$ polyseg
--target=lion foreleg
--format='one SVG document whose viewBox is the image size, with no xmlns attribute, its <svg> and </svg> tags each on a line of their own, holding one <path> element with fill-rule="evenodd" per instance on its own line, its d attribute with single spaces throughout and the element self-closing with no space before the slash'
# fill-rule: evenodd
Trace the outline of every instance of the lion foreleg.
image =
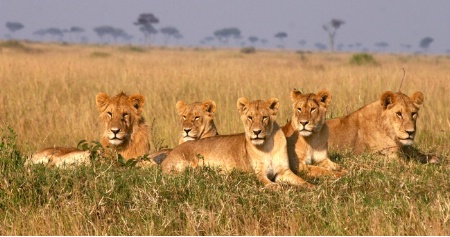
<svg viewBox="0 0 450 237">
<path fill-rule="evenodd" d="M 313 188 L 314 186 L 301 178 L 292 172 L 291 170 L 287 169 L 277 174 L 276 179 L 275 177 L 275 182 L 280 183 L 285 183 L 297 186 L 300 186 L 308 188 Z"/>
</svg>

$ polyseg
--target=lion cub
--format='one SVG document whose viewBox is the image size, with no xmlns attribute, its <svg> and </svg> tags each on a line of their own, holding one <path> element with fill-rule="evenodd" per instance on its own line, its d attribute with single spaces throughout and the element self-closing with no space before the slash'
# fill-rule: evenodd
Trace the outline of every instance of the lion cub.
<svg viewBox="0 0 450 237">
<path fill-rule="evenodd" d="M 416 132 L 416 125 L 419 109 L 424 100 L 424 96 L 422 92 L 415 92 L 410 97 L 400 92 L 394 93 L 390 91 L 386 91 L 381 95 L 379 100 L 365 106 L 345 116 L 328 120 L 327 123 L 330 129 L 329 146 L 333 149 L 339 151 L 349 150 L 355 155 L 360 154 L 366 151 L 376 153 L 380 153 L 389 157 L 397 157 L 402 153 L 408 157 L 416 158 L 421 162 L 437 163 L 440 160 L 435 156 L 422 154 L 412 147 Z"/>
<path fill-rule="evenodd" d="M 97 107 L 100 113 L 100 120 L 104 125 L 104 130 L 100 141 L 105 151 L 116 151 L 123 156 L 126 160 L 147 154 L 149 149 L 148 127 L 143 117 L 141 116 L 144 103 L 144 96 L 140 94 L 134 94 L 130 96 L 122 93 L 110 98 L 106 93 L 99 93 L 96 97 L 96 101 Z M 55 147 L 53 148 L 47 148 L 40 150 L 35 153 L 26 161 L 25 165 L 41 163 L 59 167 L 74 164 L 89 163 L 90 151 L 83 151 L 76 148 L 71 148 Z"/>
<path fill-rule="evenodd" d="M 291 98 L 293 102 L 293 112 L 292 119 L 283 127 L 283 131 L 287 139 L 287 143 L 290 167 L 295 173 L 304 172 L 311 177 L 318 177 L 324 175 L 339 177 L 345 174 L 339 165 L 331 161 L 328 156 L 328 145 L 329 129 L 325 122 L 327 110 L 331 101 L 331 95 L 329 91 L 324 90 L 320 91 L 316 94 L 312 93 L 307 94 L 303 94 L 299 91 L 295 89 L 291 92 Z M 315 163 L 316 166 L 310 165 Z"/>
<path fill-rule="evenodd" d="M 258 100 L 250 102 L 245 98 L 240 98 L 237 102 L 237 107 L 242 121 L 244 125 L 244 133 L 229 135 L 221 135 L 183 143 L 173 149 L 162 163 L 162 169 L 163 173 L 180 172 L 190 167 L 207 166 L 217 167 L 228 171 L 234 169 L 250 172 L 254 172 L 259 180 L 266 186 L 271 186 L 277 183 L 288 183 L 293 185 L 309 187 L 314 186 L 296 175 L 290 170 L 289 165 L 286 140 L 282 131 L 276 121 L 279 105 L 278 99 L 273 98 L 266 101 Z"/>
</svg>

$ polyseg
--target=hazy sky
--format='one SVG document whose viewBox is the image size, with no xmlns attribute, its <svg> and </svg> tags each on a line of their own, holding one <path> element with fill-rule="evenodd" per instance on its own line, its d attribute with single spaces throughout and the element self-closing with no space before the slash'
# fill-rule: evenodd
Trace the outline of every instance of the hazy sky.
<svg viewBox="0 0 450 237">
<path fill-rule="evenodd" d="M 135 42 L 142 38 L 142 34 L 133 23 L 140 13 L 152 13 L 161 20 L 155 27 L 175 26 L 183 36 L 179 43 L 185 45 L 196 45 L 207 36 L 212 36 L 214 31 L 226 27 L 238 27 L 245 39 L 252 35 L 269 40 L 268 45 L 275 46 L 279 44 L 279 40 L 273 36 L 278 32 L 283 31 L 289 35 L 284 40 L 287 48 L 301 48 L 299 41 L 305 39 L 307 43 L 303 48 L 314 49 L 314 44 L 318 42 L 328 44 L 328 38 L 322 26 L 333 18 L 346 21 L 337 32 L 336 43 L 350 44 L 361 43 L 363 48 L 374 49 L 377 42 L 388 42 L 390 51 L 406 50 L 399 45 L 409 44 L 413 47 L 408 51 L 418 51 L 420 39 L 430 36 L 434 39 L 429 51 L 433 53 L 443 53 L 450 48 L 450 1 L 446 0 L 253 0 L 89 0 L 0 0 L 0 37 L 4 38 L 9 32 L 5 25 L 7 21 L 21 22 L 25 28 L 15 33 L 14 38 L 32 37 L 32 32 L 40 29 L 52 27 L 67 29 L 73 26 L 83 27 L 90 41 L 99 39 L 92 30 L 96 26 L 108 25 L 121 28 L 134 37 Z M 155 39 L 157 44 L 163 44 L 162 36 L 158 34 Z"/>
</svg>

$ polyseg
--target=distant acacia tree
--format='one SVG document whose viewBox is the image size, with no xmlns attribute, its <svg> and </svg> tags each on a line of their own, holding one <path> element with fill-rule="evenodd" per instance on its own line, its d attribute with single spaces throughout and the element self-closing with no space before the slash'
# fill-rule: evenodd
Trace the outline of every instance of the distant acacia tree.
<svg viewBox="0 0 450 237">
<path fill-rule="evenodd" d="M 13 34 L 17 31 L 18 31 L 24 28 L 24 25 L 22 23 L 18 22 L 6 22 L 6 24 L 5 24 L 9 31 L 13 32 L 11 33 Z"/>
<path fill-rule="evenodd" d="M 374 44 L 374 45 L 382 50 L 384 50 L 390 45 L 386 42 L 378 42 Z"/>
<path fill-rule="evenodd" d="M 430 37 L 427 37 L 423 38 L 420 42 L 419 46 L 426 51 L 427 51 L 430 45 L 434 40 L 434 39 Z"/>
<path fill-rule="evenodd" d="M 249 37 L 248 38 L 248 39 L 251 43 L 252 45 L 256 43 L 259 39 L 259 38 L 255 36 L 251 36 Z"/>
<path fill-rule="evenodd" d="M 107 36 L 108 36 L 112 35 L 115 30 L 114 27 L 110 26 L 98 26 L 100 27 L 95 27 L 93 30 L 105 44 L 107 41 Z"/>
<path fill-rule="evenodd" d="M 336 19 L 332 19 L 330 22 L 324 25 L 323 24 L 323 28 L 327 33 L 329 37 L 330 50 L 334 52 L 334 48 L 336 33 L 337 29 L 343 24 L 346 23 L 342 20 Z"/>
<path fill-rule="evenodd" d="M 230 38 L 239 39 L 241 38 L 241 32 L 238 28 L 232 27 L 230 28 L 225 28 L 218 30 L 217 29 L 214 33 L 214 35 L 218 40 L 218 41 L 224 44 L 227 44 Z"/>
<path fill-rule="evenodd" d="M 74 35 L 75 38 L 77 38 L 76 41 L 79 41 L 79 39 L 78 39 L 80 34 L 85 31 L 84 30 L 84 29 L 80 27 L 74 26 L 72 26 L 69 30 L 70 33 Z"/>
<path fill-rule="evenodd" d="M 108 42 L 108 38 L 112 39 L 115 43 L 116 42 L 120 39 L 122 39 L 126 41 L 130 40 L 133 37 L 126 33 L 123 29 L 117 28 L 110 26 L 101 26 L 93 29 L 101 39 L 101 40 L 105 42 L 105 43 Z"/>
<path fill-rule="evenodd" d="M 174 27 L 170 26 L 166 27 L 164 27 L 160 29 L 160 32 L 165 35 L 164 40 L 164 44 L 167 44 L 170 38 L 172 37 L 176 39 L 181 36 L 181 35 L 178 29 Z"/>
<path fill-rule="evenodd" d="M 325 44 L 318 42 L 316 44 L 315 42 L 315 47 L 320 50 L 326 50 L 327 48 L 326 44 Z"/>
<path fill-rule="evenodd" d="M 159 19 L 156 17 L 151 13 L 143 13 L 139 15 L 137 20 L 134 24 L 138 26 L 139 26 L 140 31 L 144 33 L 145 44 L 149 44 L 151 39 L 151 35 L 157 33 L 158 31 L 154 28 L 153 24 L 155 24 L 159 23 Z"/>
<path fill-rule="evenodd" d="M 303 39 L 304 40 L 299 40 L 298 42 L 300 46 L 301 44 L 302 48 L 305 44 L 306 46 L 307 41 Z"/>
<path fill-rule="evenodd" d="M 275 37 L 280 39 L 281 43 L 280 47 L 281 46 L 283 49 L 284 47 L 284 38 L 285 38 L 289 35 L 285 32 L 279 32 L 275 34 Z"/>
<path fill-rule="evenodd" d="M 49 28 L 45 30 L 46 34 L 53 36 L 56 41 L 62 41 L 63 37 L 64 37 L 64 33 L 62 29 L 51 27 L 53 28 Z"/>
<path fill-rule="evenodd" d="M 43 40 L 43 39 L 46 34 L 46 30 L 44 29 L 39 29 L 41 30 L 34 31 L 32 34 L 37 36 L 39 39 L 39 40 Z"/>
<path fill-rule="evenodd" d="M 264 46 L 268 43 L 268 40 L 266 39 L 260 39 L 261 44 Z"/>
</svg>

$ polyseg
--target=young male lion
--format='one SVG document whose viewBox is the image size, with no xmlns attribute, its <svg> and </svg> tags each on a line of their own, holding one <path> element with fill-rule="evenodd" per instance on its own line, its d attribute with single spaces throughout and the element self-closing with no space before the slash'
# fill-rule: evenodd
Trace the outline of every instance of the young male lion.
<svg viewBox="0 0 450 237">
<path fill-rule="evenodd" d="M 218 167 L 224 170 L 229 170 L 236 169 L 249 172 L 254 172 L 259 180 L 266 186 L 270 186 L 280 182 L 283 182 L 299 186 L 311 187 L 313 186 L 296 175 L 290 170 L 287 152 L 287 146 L 285 137 L 279 126 L 275 121 L 277 116 L 279 104 L 278 99 L 273 98 L 266 101 L 258 100 L 250 102 L 245 98 L 240 98 L 237 102 L 237 107 L 242 121 L 244 125 L 244 133 L 231 135 L 222 135 L 186 142 L 173 149 L 162 163 L 162 170 L 164 173 L 177 172 L 181 172 L 189 167 L 207 166 Z"/>
<path fill-rule="evenodd" d="M 400 154 L 415 158 L 424 163 L 428 162 L 435 163 L 439 161 L 438 157 L 421 154 L 412 147 L 416 132 L 416 125 L 419 108 L 424 100 L 424 96 L 422 92 L 416 92 L 410 97 L 400 92 L 385 91 L 381 96 L 379 100 L 365 106 L 356 111 L 345 116 L 328 120 L 327 123 L 330 129 L 329 145 L 331 149 L 338 151 L 350 151 L 354 154 L 360 154 L 366 151 L 374 153 L 380 153 L 389 157 L 396 157 Z"/>
<path fill-rule="evenodd" d="M 201 102 L 196 102 L 188 104 L 181 100 L 176 103 L 176 109 L 179 116 L 181 127 L 181 136 L 179 142 L 181 144 L 187 141 L 190 141 L 218 135 L 217 129 L 214 123 L 214 114 L 216 110 L 216 104 L 213 100 L 208 100 Z M 172 149 L 163 149 L 149 155 L 149 158 L 159 164 L 166 158 L 168 154 Z"/>
<path fill-rule="evenodd" d="M 292 120 L 287 123 L 282 129 L 287 139 L 287 143 L 290 167 L 295 173 L 304 172 L 311 177 L 316 177 L 324 175 L 329 175 L 339 177 L 345 174 L 339 165 L 331 161 L 328 156 L 328 143 L 329 129 L 325 122 L 327 110 L 331 101 L 331 93 L 326 90 L 319 91 L 317 94 L 311 93 L 307 94 L 303 94 L 299 91 L 295 89 L 291 92 L 291 98 L 293 102 L 293 111 Z M 318 166 L 310 165 L 314 163 Z"/>
<path fill-rule="evenodd" d="M 141 115 L 144 104 L 144 97 L 140 94 L 126 95 L 123 92 L 111 98 L 105 93 L 97 93 L 96 100 L 97 107 L 100 113 L 100 120 L 104 125 L 104 131 L 100 141 L 106 153 L 102 155 L 112 155 L 108 153 L 116 151 L 120 154 L 127 160 L 132 158 L 136 158 L 149 152 L 148 127 L 144 119 Z M 25 164 L 48 163 L 49 166 L 64 166 L 69 164 L 88 163 L 90 154 L 89 151 L 82 151 L 75 148 L 70 148 L 56 147 L 54 148 L 46 148 L 34 153 L 31 157 Z"/>
</svg>

